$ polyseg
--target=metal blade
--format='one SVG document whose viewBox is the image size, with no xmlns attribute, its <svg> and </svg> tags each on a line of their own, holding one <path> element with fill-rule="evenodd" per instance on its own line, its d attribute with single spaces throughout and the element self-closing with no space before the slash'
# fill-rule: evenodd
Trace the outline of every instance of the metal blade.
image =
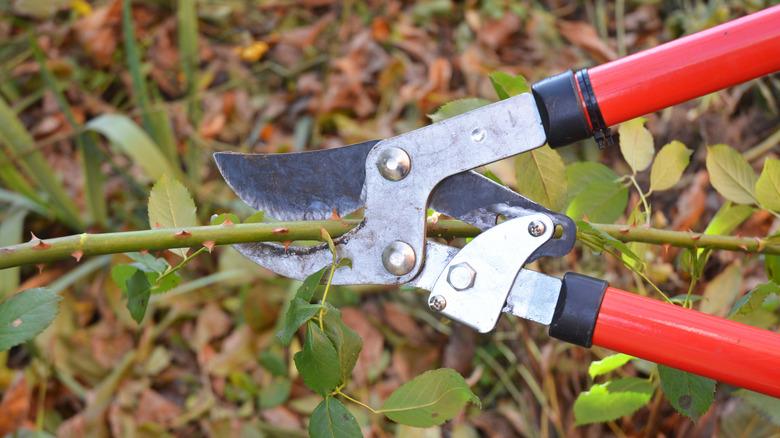
<svg viewBox="0 0 780 438">
<path fill-rule="evenodd" d="M 364 203 L 362 194 L 365 177 L 365 157 L 377 141 L 375 140 L 334 149 L 281 154 L 249 154 L 222 152 L 213 155 L 221 173 L 228 184 L 239 197 L 250 206 L 278 220 L 324 220 L 330 218 L 334 210 L 342 217 L 362 207 Z"/>
</svg>

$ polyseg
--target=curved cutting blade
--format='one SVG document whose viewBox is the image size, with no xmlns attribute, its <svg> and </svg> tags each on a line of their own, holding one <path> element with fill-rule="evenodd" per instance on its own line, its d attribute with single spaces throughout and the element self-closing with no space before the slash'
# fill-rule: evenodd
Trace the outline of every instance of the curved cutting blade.
<svg viewBox="0 0 780 438">
<path fill-rule="evenodd" d="M 330 218 L 334 209 L 340 215 L 346 215 L 364 206 L 363 184 L 365 177 L 365 158 L 376 140 L 336 149 L 286 154 L 245 154 L 224 152 L 215 154 L 215 159 L 224 178 L 241 199 L 254 208 L 266 212 L 269 216 L 283 220 L 318 220 Z M 566 216 L 552 212 L 511 190 L 473 171 L 468 171 L 446 178 L 434 189 L 429 202 L 430 207 L 444 214 L 464 221 L 484 230 L 494 227 L 499 216 L 510 218 L 539 212 L 548 214 L 555 224 L 561 226 L 563 233 L 559 239 L 552 239 L 533 253 L 528 262 L 543 256 L 563 256 L 572 249 L 576 235 L 574 223 Z M 304 248 L 288 247 L 272 243 L 259 242 L 233 245 L 243 254 L 257 263 L 281 275 L 301 279 L 330 262 L 332 256 L 325 245 Z M 349 233 L 336 241 L 349 238 Z"/>
</svg>

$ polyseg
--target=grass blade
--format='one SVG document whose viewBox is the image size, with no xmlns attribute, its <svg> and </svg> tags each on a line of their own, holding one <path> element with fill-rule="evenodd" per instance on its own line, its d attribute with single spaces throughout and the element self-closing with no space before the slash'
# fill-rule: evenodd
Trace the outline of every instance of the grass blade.
<svg viewBox="0 0 780 438">
<path fill-rule="evenodd" d="M 197 127 L 200 120 L 200 109 L 197 97 L 198 87 L 197 83 L 198 55 L 198 26 L 195 0 L 179 0 L 177 14 L 179 52 L 182 70 L 186 81 L 188 117 L 193 126 Z M 197 184 L 200 170 L 200 153 L 196 142 L 188 141 L 187 167 L 190 179 L 193 183 Z"/>
<path fill-rule="evenodd" d="M 59 219 L 74 229 L 83 229 L 83 224 L 77 209 L 53 170 L 46 161 L 43 156 L 36 148 L 35 141 L 11 108 L 4 99 L 0 98 L 0 137 L 7 145 L 15 159 L 28 171 L 28 176 L 42 188 L 47 194 L 53 210 Z"/>
<path fill-rule="evenodd" d="M 141 111 L 142 123 L 145 130 L 152 136 L 156 144 L 171 163 L 176 163 L 176 155 L 175 142 L 171 141 L 172 133 L 167 116 L 163 111 L 153 110 L 145 78 L 141 68 L 141 50 L 136 39 L 132 13 L 132 0 L 125 0 L 122 6 L 122 21 L 124 40 L 125 55 L 132 82 L 132 92 L 137 105 Z"/>
<path fill-rule="evenodd" d="M 2 222 L 0 222 L 0 246 L 6 246 L 21 243 L 23 230 L 24 219 L 27 214 L 27 210 L 22 208 L 11 208 L 2 218 Z M 19 285 L 19 267 L 0 270 L 0 301 L 7 295 L 15 291 Z"/>
<path fill-rule="evenodd" d="M 94 136 L 88 133 L 83 132 L 83 126 L 77 121 L 67 100 L 62 92 L 56 79 L 48 67 L 44 53 L 37 44 L 36 38 L 30 38 L 34 56 L 39 66 L 41 74 L 47 86 L 53 94 L 57 103 L 74 132 L 79 132 L 76 138 L 76 145 L 81 153 L 82 167 L 84 175 L 84 190 L 92 219 L 96 223 L 105 228 L 108 222 L 107 211 L 103 187 L 104 178 L 100 170 L 101 160 L 101 154 Z"/>
</svg>

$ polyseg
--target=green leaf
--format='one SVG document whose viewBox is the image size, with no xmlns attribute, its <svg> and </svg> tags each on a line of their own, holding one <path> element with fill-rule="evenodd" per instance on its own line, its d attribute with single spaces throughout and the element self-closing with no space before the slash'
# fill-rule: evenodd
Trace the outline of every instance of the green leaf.
<svg viewBox="0 0 780 438">
<path fill-rule="evenodd" d="M 630 377 L 599 384 L 595 384 L 586 392 L 580 393 L 574 404 L 574 411 L 576 423 L 578 425 L 610 421 L 625 416 L 630 415 L 648 403 L 654 391 L 654 386 L 647 380 L 634 377 Z"/>
<path fill-rule="evenodd" d="M 441 424 L 457 415 L 468 402 L 480 405 L 479 399 L 471 390 L 463 378 L 454 370 L 447 368 L 443 368 L 426 372 L 405 383 L 391 394 L 379 411 L 395 422 L 416 427 L 429 427 Z"/>
<path fill-rule="evenodd" d="M 643 265 L 644 261 L 633 251 L 629 245 L 616 239 L 610 235 L 600 230 L 593 227 L 588 223 L 583 221 L 577 221 L 576 224 L 579 232 L 592 238 L 600 245 L 602 249 L 611 248 L 620 252 L 622 256 L 622 261 L 630 260 L 634 262 L 628 265 L 639 267 Z"/>
<path fill-rule="evenodd" d="M 765 270 L 769 279 L 777 283 L 780 283 L 780 255 L 765 255 Z"/>
<path fill-rule="evenodd" d="M 292 384 L 288 378 L 284 377 L 275 377 L 267 384 L 262 386 L 259 391 L 258 398 L 258 404 L 261 409 L 269 409 L 280 405 L 287 401 L 290 395 Z"/>
<path fill-rule="evenodd" d="M 661 387 L 666 397 L 677 411 L 695 420 L 705 413 L 711 405 L 714 399 L 714 394 L 716 386 L 716 381 L 662 365 L 658 365 Z"/>
<path fill-rule="evenodd" d="M 58 304 L 61 299 L 59 295 L 45 288 L 35 288 L 23 291 L 0 303 L 0 351 L 5 351 L 16 345 L 28 341 L 41 332 L 53 321 L 58 311 Z"/>
<path fill-rule="evenodd" d="M 320 287 L 323 276 L 330 269 L 330 265 L 324 267 L 320 270 L 312 274 L 305 279 L 297 291 L 295 297 L 303 300 L 308 303 L 310 302 L 319 287 Z"/>
<path fill-rule="evenodd" d="M 284 345 L 289 345 L 298 328 L 311 319 L 321 308 L 319 304 L 312 304 L 296 296 L 291 302 L 287 310 L 281 323 L 281 328 L 276 335 L 280 342 Z"/>
<path fill-rule="evenodd" d="M 257 211 L 246 218 L 243 222 L 246 223 L 263 223 L 265 218 L 264 216 L 264 212 L 262 211 Z"/>
<path fill-rule="evenodd" d="M 576 162 L 566 166 L 567 194 L 568 203 L 580 193 L 586 189 L 592 183 L 597 181 L 608 182 L 614 182 L 619 179 L 618 175 L 608 167 L 598 162 Z"/>
<path fill-rule="evenodd" d="M 756 198 L 760 206 L 765 209 L 780 212 L 780 159 L 766 158 L 763 169 L 756 183 L 755 190 Z"/>
<path fill-rule="evenodd" d="M 163 276 L 161 275 L 154 279 L 154 281 L 150 281 L 153 285 L 151 292 L 153 294 L 160 294 L 168 291 L 172 289 L 180 284 L 182 279 L 178 272 L 174 272 L 174 273 Z"/>
<path fill-rule="evenodd" d="M 115 284 L 126 294 L 127 292 L 127 282 L 139 269 L 139 267 L 128 264 L 120 264 L 112 267 L 111 272 L 111 277 Z"/>
<path fill-rule="evenodd" d="M 514 75 L 499 71 L 490 73 L 489 77 L 499 99 L 501 100 L 530 91 L 530 87 L 525 78 L 521 75 Z"/>
<path fill-rule="evenodd" d="M 701 312 L 722 316 L 726 314 L 742 291 L 742 270 L 739 262 L 734 262 L 721 272 L 709 282 L 705 288 L 699 308 Z"/>
<path fill-rule="evenodd" d="M 359 356 L 362 346 L 362 338 L 345 324 L 341 318 L 340 312 L 332 306 L 326 304 L 327 309 L 324 318 L 324 326 L 326 334 L 336 349 L 339 360 L 339 365 L 341 376 L 341 383 L 346 383 L 351 375 Z"/>
<path fill-rule="evenodd" d="M 133 265 L 134 265 L 145 272 L 154 272 L 160 274 L 166 271 L 170 267 L 166 260 L 162 258 L 158 258 L 150 254 L 134 252 L 125 254 L 134 261 Z"/>
<path fill-rule="evenodd" d="M 566 215 L 576 220 L 586 218 L 590 221 L 598 223 L 611 223 L 615 221 L 624 213 L 628 200 L 628 189 L 620 183 L 615 181 L 595 181 L 589 185 L 573 198 L 566 211 Z"/>
<path fill-rule="evenodd" d="M 710 221 L 703 233 L 710 235 L 728 235 L 747 219 L 754 211 L 753 207 L 746 205 L 736 205 L 729 202 L 722 205 Z M 698 258 L 706 250 L 699 248 L 696 251 Z"/>
<path fill-rule="evenodd" d="M 85 127 L 107 137 L 113 145 L 129 156 L 135 164 L 142 168 L 148 177 L 155 180 L 159 179 L 164 175 L 174 175 L 179 176 L 178 168 L 173 167 L 150 137 L 129 118 L 123 115 L 115 114 L 104 114 L 88 122 Z"/>
<path fill-rule="evenodd" d="M 264 350 L 259 354 L 259 363 L 274 376 L 283 376 L 287 375 L 287 366 L 283 357 L 279 353 L 274 351 Z"/>
<path fill-rule="evenodd" d="M 652 165 L 650 176 L 650 189 L 653 191 L 662 191 L 673 187 L 680 179 L 685 169 L 689 163 L 692 150 L 686 148 L 684 144 L 675 140 L 662 147 Z"/>
<path fill-rule="evenodd" d="M 185 228 L 197 225 L 196 208 L 191 196 L 185 187 L 176 180 L 171 178 L 167 175 L 163 175 L 152 188 L 149 198 L 148 209 L 149 224 L 153 228 Z M 185 259 L 188 250 L 187 248 L 171 249 L 171 251 Z"/>
<path fill-rule="evenodd" d="M 302 351 L 295 354 L 294 361 L 299 372 L 306 386 L 317 393 L 324 396 L 328 394 L 336 388 L 341 380 L 337 352 L 332 343 L 316 323 L 310 321 L 307 326 L 307 332 Z"/>
<path fill-rule="evenodd" d="M 600 360 L 592 362 L 589 367 L 588 372 L 591 378 L 608 373 L 624 365 L 633 359 L 635 357 L 622 353 L 618 353 L 605 357 Z"/>
<path fill-rule="evenodd" d="M 620 141 L 620 149 L 624 158 L 631 168 L 634 173 L 644 171 L 651 164 L 655 152 L 651 133 L 644 126 L 645 118 L 641 117 L 621 124 L 618 129 Z"/>
<path fill-rule="evenodd" d="M 427 116 L 434 122 L 437 122 L 475 109 L 491 103 L 489 100 L 478 98 L 465 98 L 449 102 L 443 105 L 433 113 Z"/>
<path fill-rule="evenodd" d="M 312 413 L 309 424 L 308 431 L 310 438 L 362 438 L 362 433 L 358 424 L 355 418 L 340 401 L 328 395 L 315 409 Z"/>
<path fill-rule="evenodd" d="M 780 399 L 744 389 L 740 389 L 732 393 L 745 401 L 756 409 L 762 412 L 775 425 L 780 426 Z"/>
<path fill-rule="evenodd" d="M 759 285 L 741 297 L 734 305 L 729 313 L 729 317 L 731 318 L 742 315 L 748 315 L 759 309 L 761 307 L 768 296 L 774 294 L 780 295 L 780 285 L 772 281 Z"/>
<path fill-rule="evenodd" d="M 548 208 L 554 211 L 560 211 L 564 206 L 566 199 L 566 171 L 564 163 L 557 151 L 546 145 L 540 148 L 518 155 L 515 160 L 515 167 L 518 184 L 518 192 Z"/>
<path fill-rule="evenodd" d="M 147 308 L 151 293 L 151 285 L 145 273 L 137 269 L 126 282 L 127 300 L 127 307 L 130 314 L 135 321 L 140 324 L 144 317 Z"/>
<path fill-rule="evenodd" d="M 755 186 L 758 178 L 749 164 L 742 155 L 728 145 L 720 144 L 708 147 L 706 161 L 706 166 L 713 186 L 722 196 L 731 201 L 740 204 L 756 204 Z"/>
</svg>

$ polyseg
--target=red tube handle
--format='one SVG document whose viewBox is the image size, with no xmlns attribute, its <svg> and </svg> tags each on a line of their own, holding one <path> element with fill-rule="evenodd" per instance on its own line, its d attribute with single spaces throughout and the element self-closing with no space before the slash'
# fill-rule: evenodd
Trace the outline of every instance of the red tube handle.
<svg viewBox="0 0 780 438">
<path fill-rule="evenodd" d="M 608 287 L 606 291 L 597 317 L 593 339 L 593 344 L 734 385 L 780 398 L 780 334 L 746 325 Z"/>
<path fill-rule="evenodd" d="M 588 73 L 595 97 L 606 125 L 610 126 L 740 83 L 765 75 L 780 71 L 780 4 L 747 16 L 605 64 L 589 69 Z"/>
</svg>

